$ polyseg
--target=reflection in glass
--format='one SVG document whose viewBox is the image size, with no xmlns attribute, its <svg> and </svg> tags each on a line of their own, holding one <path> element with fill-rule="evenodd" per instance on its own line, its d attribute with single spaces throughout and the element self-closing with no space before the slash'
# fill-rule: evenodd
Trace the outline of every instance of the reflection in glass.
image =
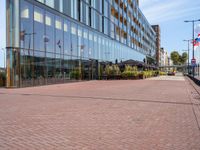
<svg viewBox="0 0 200 150">
<path fill-rule="evenodd" d="M 48 5 L 50 7 L 54 8 L 54 0 L 46 0 L 46 5 Z M 57 1 L 58 0 L 56 0 L 56 1 Z M 61 0 L 59 0 L 59 1 L 60 1 Z"/>
<path fill-rule="evenodd" d="M 63 45 L 64 47 L 63 42 L 63 20 L 59 17 L 56 16 L 55 23 L 56 37 L 55 44 L 56 50 L 55 61 L 55 65 L 56 69 L 55 74 L 56 82 L 62 82 L 63 74 L 62 67 L 63 69 L 63 58 L 64 60 L 63 56 L 64 52 L 63 54 Z"/>
<path fill-rule="evenodd" d="M 29 85 L 27 86 L 33 85 L 33 35 L 34 37 L 33 28 L 33 15 L 32 17 L 33 11 L 33 6 L 28 3 L 24 1 L 21 1 L 21 9 L 20 14 L 21 18 L 20 33 L 20 41 L 21 45 L 20 58 L 21 59 L 20 62 L 21 68 L 20 66 L 21 78 L 21 85 Z"/>
<path fill-rule="evenodd" d="M 78 50 L 77 35 L 77 25 L 73 23 L 71 23 L 71 55 L 76 56 L 78 56 Z"/>
<path fill-rule="evenodd" d="M 20 29 L 19 27 L 20 35 L 20 50 L 12 50 L 13 54 L 14 59 L 20 63 L 20 76 L 15 78 L 19 78 L 20 82 L 22 86 L 50 84 L 67 82 L 68 80 L 89 79 L 96 79 L 99 72 L 99 66 L 103 67 L 102 63 L 112 63 L 123 61 L 130 59 L 138 60 L 140 61 L 144 59 L 145 55 L 138 52 L 128 47 L 129 46 L 136 48 L 135 42 L 139 40 L 139 38 L 133 31 L 138 30 L 138 27 L 131 32 L 127 29 L 123 28 L 123 22 L 121 28 L 117 26 L 116 20 L 112 17 L 112 23 L 109 17 L 110 0 L 102 4 L 102 0 L 97 1 L 93 0 L 92 1 L 68 0 L 37 0 L 55 9 L 60 12 L 54 14 L 53 11 L 49 12 L 50 8 L 45 9 L 39 7 L 41 4 L 34 6 L 27 1 L 21 0 L 20 3 Z M 77 20 L 79 20 L 84 24 L 80 24 L 74 20 L 60 14 L 62 11 L 67 15 Z M 121 42 L 128 45 L 123 45 L 119 42 L 115 41 L 115 39 L 120 40 L 121 36 Z M 13 66 L 19 65 L 17 62 L 13 61 Z M 90 25 L 93 29 L 92 29 L 85 25 Z M 96 31 L 103 31 L 105 34 Z M 152 55 L 156 53 L 152 50 Z M 100 7 L 104 4 L 104 8 Z M 137 49 L 141 49 L 139 45 Z M 145 44 L 145 41 L 140 43 Z"/>
<path fill-rule="evenodd" d="M 46 74 L 47 84 L 51 84 L 55 82 L 55 67 L 54 62 L 55 64 L 55 58 L 54 54 L 55 50 L 54 48 L 55 42 L 54 43 L 55 39 L 54 31 L 55 33 L 54 19 L 54 15 L 50 13 L 46 12 L 45 15 L 45 34 L 43 38 L 43 41 L 45 45 L 46 59 L 45 61 L 46 71 L 45 70 Z"/>
<path fill-rule="evenodd" d="M 64 54 L 67 55 L 65 54 L 70 55 L 71 53 L 71 37 L 70 39 L 71 31 L 70 22 L 67 20 L 65 20 L 64 23 Z"/>
<path fill-rule="evenodd" d="M 35 32 L 34 39 L 34 50 L 35 48 L 34 55 L 34 74 L 35 82 L 34 80 L 35 85 L 44 85 L 45 83 L 45 74 L 46 76 L 45 69 L 45 57 L 44 40 L 44 11 L 41 9 L 35 6 L 34 9 L 34 34 Z"/>
</svg>

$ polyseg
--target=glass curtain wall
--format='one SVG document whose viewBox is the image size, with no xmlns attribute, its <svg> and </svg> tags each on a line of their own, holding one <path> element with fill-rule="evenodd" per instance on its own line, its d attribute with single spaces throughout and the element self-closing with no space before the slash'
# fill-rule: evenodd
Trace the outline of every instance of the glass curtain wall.
<svg viewBox="0 0 200 150">
<path fill-rule="evenodd" d="M 34 73 L 35 85 L 44 85 L 45 83 L 46 74 L 45 71 L 46 71 L 45 64 L 45 58 L 46 56 L 44 46 L 44 34 L 45 36 L 44 29 L 44 10 L 38 7 L 34 6 Z"/>
<path fill-rule="evenodd" d="M 151 26 L 143 15 L 139 8 L 137 1 L 128 1 L 124 0 L 120 1 L 116 0 L 73 0 L 36 0 L 58 11 L 67 15 L 76 20 L 81 22 L 98 31 L 102 32 L 106 35 L 113 39 L 117 40 L 126 45 L 146 55 L 155 56 L 155 34 L 152 29 Z"/>
<path fill-rule="evenodd" d="M 71 29 L 70 22 L 68 20 L 64 20 L 64 81 L 66 81 L 70 80 L 70 74 L 71 68 L 70 63 L 71 47 Z"/>
<path fill-rule="evenodd" d="M 20 60 L 20 75 L 19 77 L 21 86 L 28 86 L 39 85 L 68 82 L 70 80 L 78 80 L 82 79 L 84 80 L 97 79 L 102 75 L 105 64 L 116 63 L 130 59 L 142 61 L 146 56 L 138 52 L 109 38 L 103 34 L 84 25 L 72 20 L 67 17 L 63 17 L 59 16 L 54 13 L 33 5 L 23 0 L 21 0 L 20 9 L 20 54 L 15 52 L 17 54 L 12 55 L 14 60 Z M 87 9 L 85 1 L 82 5 L 81 13 L 87 13 Z M 98 23 L 94 21 L 98 18 L 97 13 L 93 23 L 95 27 L 99 28 Z M 87 15 L 81 17 L 83 22 L 87 22 Z M 93 3 L 95 8 L 99 9 L 97 4 Z M 16 67 L 17 63 L 13 63 Z M 50 0 L 48 5 L 51 5 Z M 107 26 L 108 23 L 104 24 Z M 108 27 L 103 27 L 109 29 Z"/>
<path fill-rule="evenodd" d="M 63 54 L 64 54 L 63 49 L 63 45 L 64 47 L 63 42 L 64 44 L 63 37 L 63 22 L 62 18 L 56 16 L 55 19 L 55 79 L 57 83 L 62 82 L 63 82 L 63 74 L 64 76 L 63 68 L 64 62 L 63 64 L 64 59 Z"/>
<path fill-rule="evenodd" d="M 55 82 L 55 57 L 54 53 L 55 49 L 55 42 L 54 44 L 55 38 L 55 26 L 54 21 L 55 23 L 54 15 L 52 13 L 46 12 L 45 15 L 45 34 L 43 38 L 45 46 L 46 56 L 46 63 L 45 61 L 46 68 L 46 72 L 47 84 L 51 84 Z"/>
<path fill-rule="evenodd" d="M 34 68 L 33 63 L 34 65 L 33 58 L 33 38 L 35 34 L 34 35 L 33 28 L 33 6 L 26 2 L 22 2 L 24 3 L 21 3 L 21 8 L 20 17 L 21 21 L 20 30 L 20 45 L 21 49 L 20 54 L 21 54 L 20 61 L 20 66 L 21 82 L 20 84 L 27 85 L 33 85 L 34 73 Z"/>
</svg>

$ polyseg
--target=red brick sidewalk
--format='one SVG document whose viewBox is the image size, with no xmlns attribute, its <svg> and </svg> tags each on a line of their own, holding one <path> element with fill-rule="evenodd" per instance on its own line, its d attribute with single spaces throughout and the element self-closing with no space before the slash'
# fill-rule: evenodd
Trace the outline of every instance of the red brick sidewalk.
<svg viewBox="0 0 200 150">
<path fill-rule="evenodd" d="M 16 89 L 0 89 L 0 149 L 5 150 L 53 150 L 51 149 L 60 150 L 137 150 L 200 150 L 200 133 L 194 112 L 194 106 L 196 107 L 198 103 L 198 95 L 192 94 L 193 88 L 188 81 L 145 81 L 96 81 L 48 86 L 32 88 Z M 195 106 L 193 104 L 195 99 Z"/>
</svg>

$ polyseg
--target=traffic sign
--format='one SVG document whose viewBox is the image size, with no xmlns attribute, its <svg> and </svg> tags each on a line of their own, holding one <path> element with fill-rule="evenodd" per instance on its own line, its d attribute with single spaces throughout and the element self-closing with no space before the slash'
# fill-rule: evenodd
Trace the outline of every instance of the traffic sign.
<svg viewBox="0 0 200 150">
<path fill-rule="evenodd" d="M 191 60 L 191 64 L 194 68 L 196 65 L 196 59 L 194 58 L 192 59 Z"/>
<path fill-rule="evenodd" d="M 191 63 L 194 64 L 196 64 L 196 59 L 194 57 L 192 60 L 191 58 Z"/>
</svg>

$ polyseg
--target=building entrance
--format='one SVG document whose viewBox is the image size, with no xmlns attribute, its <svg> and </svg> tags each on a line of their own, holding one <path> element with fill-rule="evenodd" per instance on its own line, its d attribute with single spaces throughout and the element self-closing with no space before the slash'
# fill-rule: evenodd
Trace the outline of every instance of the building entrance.
<svg viewBox="0 0 200 150">
<path fill-rule="evenodd" d="M 98 64 L 98 60 L 92 59 L 88 59 L 90 60 L 84 61 L 82 63 L 82 79 L 85 80 L 94 80 L 98 79 L 98 70 L 99 66 Z"/>
</svg>

